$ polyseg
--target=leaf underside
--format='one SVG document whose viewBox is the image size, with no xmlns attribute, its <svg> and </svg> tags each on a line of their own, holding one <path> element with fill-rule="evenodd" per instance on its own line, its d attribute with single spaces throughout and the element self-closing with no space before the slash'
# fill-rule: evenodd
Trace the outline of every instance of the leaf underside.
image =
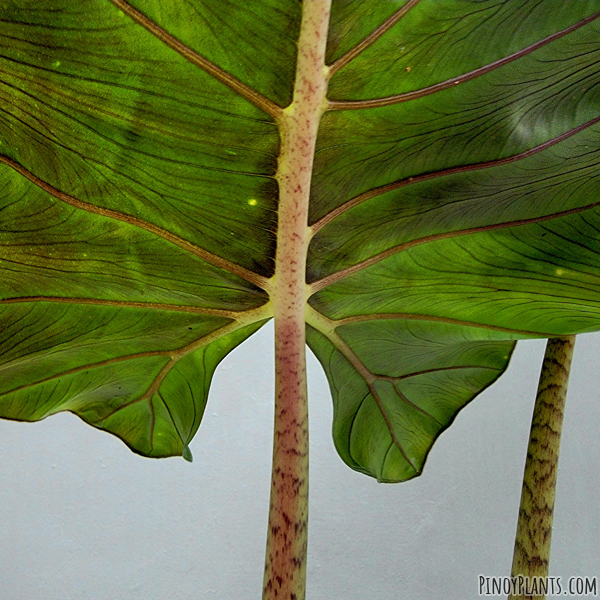
<svg viewBox="0 0 600 600">
<path fill-rule="evenodd" d="M 2 3 L 0 19 L 0 417 L 34 421 L 69 410 L 94 426 L 118 435 L 137 453 L 155 457 L 183 455 L 200 424 L 212 374 L 225 355 L 271 318 L 267 289 L 274 278 L 278 197 L 276 174 L 280 140 L 275 115 L 292 100 L 301 4 L 296 0 L 135 0 L 23 0 Z M 307 340 L 327 373 L 334 400 L 334 441 L 342 459 L 353 468 L 384 481 L 402 481 L 420 473 L 432 443 L 468 402 L 504 372 L 516 340 L 600 330 L 600 18 L 600 0 L 546 3 L 542 0 L 420 1 L 333 0 L 327 59 L 331 72 L 328 108 L 321 119 L 312 183 L 309 224 Z"/>
</svg>

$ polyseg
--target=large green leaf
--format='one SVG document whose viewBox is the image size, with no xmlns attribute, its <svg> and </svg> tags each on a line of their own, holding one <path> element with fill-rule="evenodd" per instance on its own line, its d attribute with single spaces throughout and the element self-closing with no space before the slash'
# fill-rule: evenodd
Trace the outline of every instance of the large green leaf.
<svg viewBox="0 0 600 600">
<path fill-rule="evenodd" d="M 23 0 L 3 2 L 0 9 L 0 274 L 0 416 L 33 421 L 69 409 L 93 425 L 119 435 L 133 450 L 149 456 L 182 455 L 200 423 L 212 374 L 221 359 L 273 315 L 268 290 L 279 274 L 273 271 L 278 227 L 279 110 L 291 103 L 302 4 L 296 0 L 111 0 Z M 400 481 L 419 474 L 431 445 L 464 405 L 505 371 L 515 340 L 600 330 L 600 191 L 597 166 L 600 160 L 600 0 L 549 2 L 542 0 L 420 1 L 333 0 L 327 58 L 330 67 L 329 104 L 321 120 L 313 170 L 306 265 L 310 297 L 307 307 L 308 341 L 327 372 L 334 399 L 334 439 L 347 465 L 385 481 Z"/>
</svg>

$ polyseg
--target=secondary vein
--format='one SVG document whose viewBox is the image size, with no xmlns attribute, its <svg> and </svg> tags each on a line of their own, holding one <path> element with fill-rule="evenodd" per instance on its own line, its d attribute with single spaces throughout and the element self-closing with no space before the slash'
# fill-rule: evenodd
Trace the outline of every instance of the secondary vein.
<svg viewBox="0 0 600 600">
<path fill-rule="evenodd" d="M 348 110 L 379 107 L 387 106 L 420 98 L 471 80 L 499 68 L 524 56 L 592 22 L 600 17 L 600 10 L 573 25 L 551 35 L 512 54 L 474 70 L 422 89 L 386 97 L 364 100 L 349 101 L 341 100 L 330 100 L 328 104 L 328 110 Z"/>
<path fill-rule="evenodd" d="M 153 380 L 143 395 L 116 409 L 111 415 L 132 404 L 149 398 L 148 392 L 158 388 L 168 373 L 177 362 L 192 352 L 211 343 L 217 339 L 252 324 L 270 317 L 270 307 L 266 305 L 241 314 L 238 320 L 220 327 L 197 339 L 181 347 L 170 350 L 159 350 L 142 352 L 125 355 L 82 365 L 61 372 L 46 378 L 22 385 L 5 392 L 0 393 L 0 397 L 68 376 L 80 372 L 131 360 L 161 356 L 169 359 L 157 376 Z M 105 420 L 109 414 L 99 421 Z"/>
<path fill-rule="evenodd" d="M 399 450 L 404 458 L 418 474 L 420 471 L 412 459 L 408 456 L 401 443 L 397 438 L 392 425 L 374 385 L 375 381 L 380 378 L 371 372 L 345 341 L 335 330 L 337 323 L 311 307 L 307 305 L 306 314 L 306 322 L 325 335 L 334 346 L 356 370 L 364 380 L 368 387 L 372 396 L 382 415 L 394 444 Z"/>
<path fill-rule="evenodd" d="M 311 235 L 314 235 L 327 224 L 346 212 L 370 199 L 400 188 L 436 178 L 501 166 L 525 159 L 551 147 L 565 140 L 599 122 L 600 122 L 600 115 L 558 136 L 525 151 L 508 157 L 494 160 L 449 168 L 413 176 L 396 181 L 365 192 L 347 201 L 334 209 L 314 223 L 311 227 Z"/>
<path fill-rule="evenodd" d="M 155 36 L 190 62 L 200 68 L 266 113 L 277 119 L 282 113 L 281 107 L 202 56 L 184 44 L 124 0 L 109 0 L 133 20 Z"/>
<path fill-rule="evenodd" d="M 110 365 L 125 361 L 151 357 L 166 356 L 170 355 L 168 351 L 150 351 L 126 355 L 84 365 L 60 372 L 47 378 L 28 383 L 4 392 L 0 393 L 0 397 L 34 387 L 35 386 L 80 372 L 91 369 Z"/>
<path fill-rule="evenodd" d="M 236 311 L 206 308 L 192 306 L 145 302 L 136 302 L 76 297 L 36 296 L 25 296 L 23 297 L 17 297 L 0 299 L 0 305 L 7 304 L 30 303 L 42 302 L 61 303 L 81 305 L 93 305 L 114 307 L 121 308 L 138 308 L 148 310 L 159 310 L 199 314 L 236 319 L 247 311 Z"/>
<path fill-rule="evenodd" d="M 57 199 L 76 208 L 105 217 L 124 222 L 149 232 L 179 247 L 213 265 L 240 277 L 262 289 L 266 289 L 269 281 L 264 277 L 230 261 L 214 254 L 153 224 L 136 217 L 105 208 L 99 207 L 69 195 L 39 178 L 15 161 L 4 155 L 0 155 L 0 162 L 7 165 L 37 186 Z"/>
<path fill-rule="evenodd" d="M 511 329 L 486 324 L 430 315 L 407 313 L 378 313 L 376 314 L 368 314 L 358 315 L 332 320 L 332 323 L 337 327 L 354 323 L 358 323 L 376 320 L 412 320 L 441 323 L 469 327 L 481 328 L 492 331 L 517 335 L 524 337 L 552 337 L 557 334 Z"/>
<path fill-rule="evenodd" d="M 329 75 L 331 76 L 341 69 L 379 39 L 407 14 L 412 9 L 421 1 L 419 0 L 409 0 L 380 26 L 349 51 L 329 66 Z"/>
<path fill-rule="evenodd" d="M 238 321 L 227 324 L 178 349 L 163 353 L 170 356 L 170 360 L 164 365 L 143 394 L 132 400 L 122 405 L 100 419 L 95 424 L 101 423 L 118 412 L 132 405 L 145 400 L 151 401 L 154 394 L 158 391 L 164 380 L 171 371 L 180 360 L 192 352 L 207 345 L 220 338 L 236 331 L 252 323 L 266 318 L 266 310 L 262 307 L 253 311 L 248 311 L 248 315 Z"/>
<path fill-rule="evenodd" d="M 309 286 L 311 295 L 328 286 L 384 260 L 398 253 L 422 244 L 462 236 L 498 230 L 548 221 L 589 210 L 600 206 L 600 201 L 587 205 L 542 216 L 499 223 L 427 236 L 398 245 L 358 263 L 314 282 Z"/>
</svg>

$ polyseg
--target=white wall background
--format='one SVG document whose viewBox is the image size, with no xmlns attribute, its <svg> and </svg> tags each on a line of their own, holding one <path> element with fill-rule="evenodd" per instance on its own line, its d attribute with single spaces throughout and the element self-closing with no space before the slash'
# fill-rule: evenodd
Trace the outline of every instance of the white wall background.
<svg viewBox="0 0 600 600">
<path fill-rule="evenodd" d="M 243 600 L 260 598 L 267 516 L 272 422 L 272 328 L 268 326 L 231 354 L 217 372 L 204 421 L 191 447 L 195 459 L 191 465 L 182 459 L 148 460 L 133 454 L 117 439 L 89 427 L 71 415 L 58 415 L 36 425 L 0 421 L 0 600 Z M 308 581 L 308 600 L 466 600 L 477 597 L 477 575 L 509 575 L 528 434 L 544 341 L 521 342 L 504 377 L 466 408 L 434 447 L 422 476 L 405 484 L 384 485 L 348 469 L 336 455 L 330 435 L 332 408 L 325 378 L 314 358 L 310 357 L 311 464 Z M 574 575 L 600 576 L 600 334 L 578 338 L 566 414 L 556 507 L 551 574 L 567 578 Z"/>
</svg>

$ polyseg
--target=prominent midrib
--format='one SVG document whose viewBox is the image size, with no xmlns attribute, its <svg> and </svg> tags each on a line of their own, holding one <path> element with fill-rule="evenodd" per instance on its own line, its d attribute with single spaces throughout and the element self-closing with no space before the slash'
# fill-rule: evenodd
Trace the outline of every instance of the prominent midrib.
<svg viewBox="0 0 600 600">
<path fill-rule="evenodd" d="M 330 0 L 303 2 L 293 102 L 277 120 L 281 134 L 281 150 L 276 177 L 279 185 L 279 199 L 275 272 L 269 289 L 272 302 L 275 325 L 275 410 L 273 463 L 263 600 L 305 600 L 305 590 L 308 507 L 308 418 L 305 351 L 306 261 L 309 236 L 308 213 L 313 163 L 319 122 L 326 103 L 327 77 L 325 54 L 330 6 Z"/>
</svg>

